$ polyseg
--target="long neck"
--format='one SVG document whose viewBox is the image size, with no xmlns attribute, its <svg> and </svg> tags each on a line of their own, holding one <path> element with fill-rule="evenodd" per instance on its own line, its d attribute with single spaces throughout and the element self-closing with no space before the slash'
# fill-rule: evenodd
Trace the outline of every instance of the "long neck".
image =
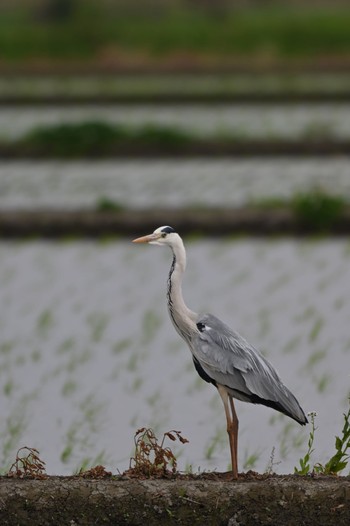
<svg viewBox="0 0 350 526">
<path fill-rule="evenodd" d="M 195 322 L 196 318 L 196 314 L 187 307 L 183 299 L 182 290 L 182 280 L 186 266 L 186 254 L 184 246 L 180 238 L 178 243 L 172 248 L 173 254 L 173 259 L 169 274 L 167 285 L 167 300 L 170 317 L 178 333 L 184 338 L 186 342 L 190 344 L 192 336 L 196 329 Z"/>
</svg>

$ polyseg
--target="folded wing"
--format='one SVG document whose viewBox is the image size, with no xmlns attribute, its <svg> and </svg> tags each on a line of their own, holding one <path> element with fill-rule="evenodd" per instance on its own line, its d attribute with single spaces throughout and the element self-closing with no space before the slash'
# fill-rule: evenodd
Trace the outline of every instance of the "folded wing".
<svg viewBox="0 0 350 526">
<path fill-rule="evenodd" d="M 206 314 L 198 319 L 197 326 L 199 331 L 193 342 L 194 361 L 197 370 L 202 377 L 208 381 L 226 386 L 232 396 L 240 400 L 265 405 L 273 408 L 296 420 L 301 424 L 307 423 L 307 419 L 296 398 L 282 382 L 277 372 L 266 358 L 243 338 L 220 320 L 211 314 Z"/>
</svg>

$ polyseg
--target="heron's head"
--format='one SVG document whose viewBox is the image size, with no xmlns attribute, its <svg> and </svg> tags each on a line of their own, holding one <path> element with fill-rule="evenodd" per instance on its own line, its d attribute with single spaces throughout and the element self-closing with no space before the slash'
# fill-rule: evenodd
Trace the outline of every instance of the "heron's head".
<svg viewBox="0 0 350 526">
<path fill-rule="evenodd" d="M 157 228 L 153 233 L 133 240 L 134 243 L 147 243 L 155 245 L 166 245 L 171 247 L 175 245 L 181 239 L 172 227 L 168 226 L 162 226 Z"/>
</svg>

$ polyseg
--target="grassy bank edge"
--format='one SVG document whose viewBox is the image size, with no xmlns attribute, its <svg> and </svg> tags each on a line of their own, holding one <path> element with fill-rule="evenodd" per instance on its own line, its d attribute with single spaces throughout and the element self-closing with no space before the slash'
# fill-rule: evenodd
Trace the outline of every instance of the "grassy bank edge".
<svg viewBox="0 0 350 526">
<path fill-rule="evenodd" d="M 133 237 L 152 231 L 161 224 L 170 224 L 184 235 L 227 236 L 247 235 L 258 236 L 320 236 L 339 235 L 347 237 L 350 233 L 350 206 L 339 207 L 336 203 L 323 212 L 299 203 L 299 211 L 291 207 L 278 207 L 271 209 L 260 207 L 248 207 L 235 210 L 221 209 L 183 209 L 175 210 L 167 209 L 103 211 L 86 210 L 70 211 L 64 210 L 0 211 L 0 238 L 6 239 L 29 238 L 37 237 L 59 239 L 78 237 L 105 238 L 119 236 Z"/>
</svg>

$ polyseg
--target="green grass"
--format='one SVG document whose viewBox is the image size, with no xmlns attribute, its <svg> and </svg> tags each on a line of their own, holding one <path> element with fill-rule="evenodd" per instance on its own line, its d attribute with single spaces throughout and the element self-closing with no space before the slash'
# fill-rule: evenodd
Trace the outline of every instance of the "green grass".
<svg viewBox="0 0 350 526">
<path fill-rule="evenodd" d="M 147 125 L 139 127 L 131 127 L 117 124 L 113 125 L 98 121 L 87 121 L 87 122 L 37 127 L 16 142 L 17 147 L 26 151 L 33 151 L 39 154 L 48 154 L 60 157 L 77 157 L 87 155 L 106 155 L 113 151 L 113 148 L 141 144 L 147 146 L 154 146 L 161 147 L 186 145 L 191 139 L 190 135 L 184 131 L 165 126 Z"/>
<path fill-rule="evenodd" d="M 113 143 L 125 135 L 121 129 L 101 122 L 87 122 L 79 124 L 61 124 L 57 126 L 39 127 L 28 133 L 23 139 L 19 141 L 25 147 L 47 151 L 58 156 L 83 155 L 92 151 L 103 153 L 107 151 Z"/>
<path fill-rule="evenodd" d="M 38 126 L 16 139 L 0 139 L 0 146 L 13 154 L 17 152 L 28 155 L 33 154 L 46 157 L 100 157 L 128 152 L 154 150 L 158 151 L 177 152 L 181 151 L 190 152 L 192 148 L 206 148 L 208 144 L 218 147 L 226 148 L 234 145 L 239 146 L 257 140 L 254 135 L 245 135 L 238 131 L 228 131 L 224 133 L 215 131 L 206 137 L 202 137 L 199 132 L 186 130 L 175 125 L 148 124 L 132 125 L 106 122 L 97 120 L 89 120 L 81 122 Z M 318 221 L 320 208 L 327 216 L 327 222 L 338 213 L 341 204 L 338 198 L 331 198 L 322 192 L 315 189 L 312 193 L 296 195 L 294 202 L 294 209 L 302 219 L 308 221 Z M 252 204 L 268 208 L 281 206 L 283 202 L 279 197 L 259 200 Z M 259 141 L 270 145 L 289 142 L 276 134 L 258 139 Z M 315 134 L 312 141 L 323 140 L 322 133 L 319 137 Z"/>
<path fill-rule="evenodd" d="M 201 9 L 183 9 L 179 6 L 153 10 L 138 9 L 136 3 L 128 10 L 113 9 L 113 4 L 106 9 L 102 3 L 79 2 L 71 17 L 57 23 L 49 22 L 36 18 L 29 9 L 5 11 L 0 14 L 0 46 L 2 59 L 11 61 L 24 60 L 32 57 L 61 58 L 95 58 L 106 49 L 115 49 L 127 52 L 141 52 L 155 56 L 163 56 L 174 51 L 182 51 L 209 54 L 227 55 L 231 54 L 282 57 L 314 56 L 320 54 L 344 54 L 350 51 L 350 9 L 298 9 L 274 6 L 267 8 L 241 9 L 226 12 L 224 16 L 214 16 L 212 12 Z"/>
<path fill-rule="evenodd" d="M 298 193 L 294 198 L 292 204 L 295 213 L 301 223 L 305 226 L 311 227 L 316 230 L 321 231 L 325 231 L 336 223 L 343 213 L 346 203 L 345 199 L 342 196 L 330 195 L 319 189 L 315 189 L 314 191 L 306 193 Z"/>
<path fill-rule="evenodd" d="M 278 197 L 266 198 L 253 201 L 249 204 L 253 207 L 267 210 L 283 208 L 290 208 L 300 225 L 321 233 L 326 232 L 340 220 L 348 203 L 346 198 L 340 195 L 332 195 L 319 188 L 314 188 L 304 192 L 297 192 L 291 199 L 286 199 Z M 310 341 L 316 339 L 323 323 L 322 320 L 317 320 L 310 334 Z M 308 316 L 314 313 L 304 313 Z"/>
</svg>

